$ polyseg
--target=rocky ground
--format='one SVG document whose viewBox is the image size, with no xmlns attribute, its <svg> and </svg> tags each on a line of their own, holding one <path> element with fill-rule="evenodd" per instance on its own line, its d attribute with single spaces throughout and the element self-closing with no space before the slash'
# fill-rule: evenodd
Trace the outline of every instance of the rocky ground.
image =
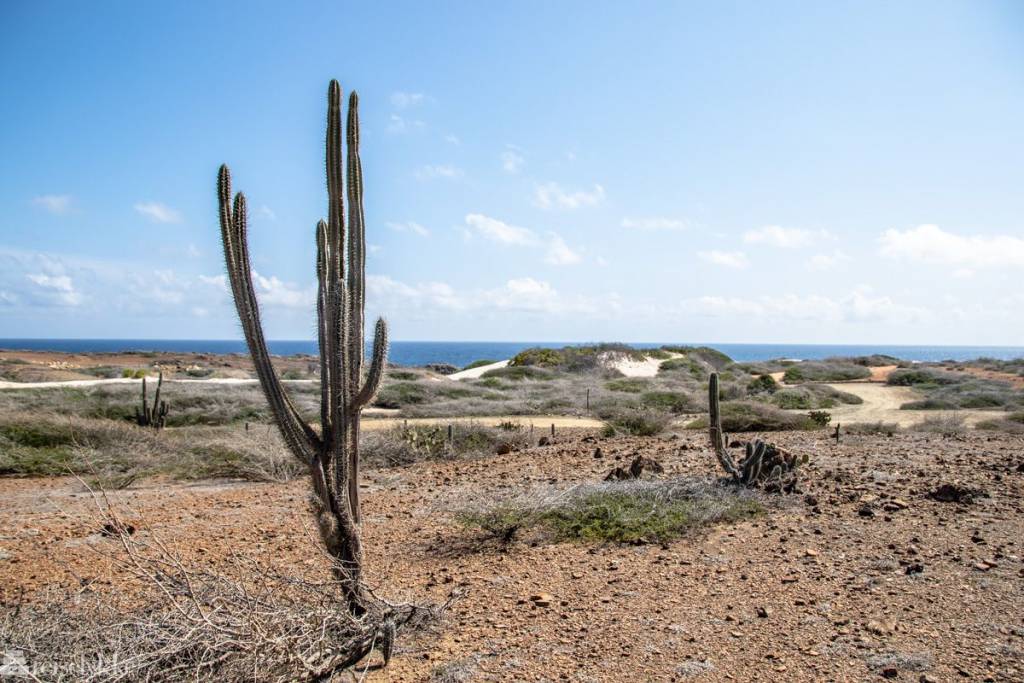
<svg viewBox="0 0 1024 683">
<path fill-rule="evenodd" d="M 440 602 L 459 595 L 437 632 L 404 639 L 389 668 L 367 675 L 370 681 L 540 681 L 705 680 L 709 681 L 1024 680 L 1024 437 L 974 434 L 954 439 L 928 434 L 844 437 L 838 445 L 819 432 L 772 434 L 777 444 L 810 457 L 802 493 L 778 499 L 763 516 L 732 526 L 721 526 L 663 545 L 602 545 L 522 540 L 507 546 L 484 540 L 452 520 L 452 510 L 526 490 L 559 488 L 602 479 L 608 471 L 640 454 L 659 460 L 667 476 L 718 474 L 702 433 L 647 438 L 561 435 L 554 445 L 484 459 L 421 463 L 406 468 L 369 471 L 365 477 L 365 540 L 370 577 L 380 593 L 393 598 Z M 144 536 L 153 534 L 169 543 L 189 562 L 218 564 L 233 547 L 283 566 L 315 566 L 321 559 L 310 555 L 306 481 L 277 485 L 215 483 L 187 486 L 147 482 L 110 495 Z M 42 599 L 55 586 L 71 590 L 128 590 L 98 551 L 114 551 L 113 542 L 98 532 L 92 498 L 72 479 L 0 479 L 0 596 L 4 609 Z"/>
</svg>

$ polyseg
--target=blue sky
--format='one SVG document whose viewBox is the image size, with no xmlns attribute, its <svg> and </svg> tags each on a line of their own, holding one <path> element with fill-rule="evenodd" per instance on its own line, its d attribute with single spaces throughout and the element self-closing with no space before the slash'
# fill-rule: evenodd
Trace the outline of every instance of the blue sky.
<svg viewBox="0 0 1024 683">
<path fill-rule="evenodd" d="M 313 226 L 326 211 L 322 146 L 326 86 L 331 77 L 360 92 L 368 233 L 368 315 L 386 314 L 397 340 L 567 340 L 979 344 L 1024 345 L 1024 165 L 1024 7 L 1016 2 L 687 3 L 538 2 L 492 3 L 62 3 L 8 1 L 0 8 L 0 337 L 234 338 L 240 335 L 223 282 L 214 188 L 217 166 L 226 161 L 252 209 L 250 238 L 269 337 L 313 339 Z"/>
</svg>

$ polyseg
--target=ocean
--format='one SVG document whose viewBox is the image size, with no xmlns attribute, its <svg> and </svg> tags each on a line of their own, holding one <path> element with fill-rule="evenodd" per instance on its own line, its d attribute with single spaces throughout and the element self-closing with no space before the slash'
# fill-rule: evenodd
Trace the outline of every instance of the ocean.
<svg viewBox="0 0 1024 683">
<path fill-rule="evenodd" d="M 718 349 L 738 361 L 753 361 L 780 358 L 808 360 L 839 356 L 853 356 L 883 354 L 913 361 L 965 360 L 982 357 L 1009 359 L 1024 357 L 1024 347 L 974 346 L 844 345 L 760 344 L 745 344 L 702 342 L 651 342 L 630 344 L 638 348 L 655 348 L 667 343 L 675 345 L 709 346 Z M 0 339 L 0 350 L 46 350 L 70 353 L 140 351 L 213 353 L 218 354 L 247 353 L 243 340 L 143 340 L 121 339 Z M 396 365 L 418 366 L 430 363 L 447 363 L 460 367 L 480 359 L 501 360 L 510 358 L 523 349 L 534 347 L 558 348 L 584 342 L 487 342 L 459 341 L 441 342 L 395 341 L 390 346 L 389 362 Z M 279 355 L 317 354 L 316 341 L 298 340 L 272 340 L 268 342 L 271 353 Z"/>
</svg>

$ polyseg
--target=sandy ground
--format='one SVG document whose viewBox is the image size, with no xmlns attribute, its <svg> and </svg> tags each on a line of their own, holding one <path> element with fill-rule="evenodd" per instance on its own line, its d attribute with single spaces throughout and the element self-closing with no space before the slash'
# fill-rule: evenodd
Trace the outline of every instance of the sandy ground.
<svg viewBox="0 0 1024 683">
<path fill-rule="evenodd" d="M 365 472 L 365 545 L 370 579 L 384 596 L 430 603 L 460 595 L 435 636 L 401 637 L 390 668 L 367 674 L 367 681 L 875 681 L 1024 681 L 1024 472 L 1024 438 L 1005 435 L 972 435 L 956 440 L 918 433 L 883 437 L 850 436 L 837 445 L 818 433 L 773 433 L 776 443 L 812 458 L 805 470 L 805 494 L 783 498 L 763 517 L 659 545 L 622 546 L 523 539 L 508 546 L 484 541 L 454 522 L 450 512 L 475 500 L 492 501 L 515 491 L 599 481 L 610 468 L 642 453 L 663 463 L 669 475 L 717 475 L 715 461 L 699 434 L 660 438 L 573 439 L 519 453 L 476 460 L 432 462 Z M 307 483 L 183 485 L 154 482 L 111 494 L 146 538 L 154 535 L 170 543 L 190 563 L 218 565 L 234 548 L 283 567 L 314 566 L 319 560 L 310 553 Z M 113 551 L 113 541 L 102 537 L 90 512 L 93 503 L 74 480 L 0 479 L 0 605 L 10 610 L 19 596 L 31 604 L 48 586 L 77 591 L 123 591 L 124 584 L 101 553 Z M 954 480 L 984 492 L 973 504 L 937 502 L 926 495 L 939 484 Z M 538 608 L 528 598 L 539 591 L 553 595 L 550 605 Z"/>
<path fill-rule="evenodd" d="M 386 429 L 399 424 L 420 425 L 440 425 L 474 423 L 495 426 L 505 423 L 514 423 L 535 431 L 538 436 L 549 433 L 552 424 L 556 429 L 565 428 L 600 428 L 605 424 L 601 420 L 584 417 L 545 415 L 517 415 L 474 417 L 417 418 L 379 417 L 371 413 L 361 420 L 361 428 L 365 430 L 377 430 Z"/>
<path fill-rule="evenodd" d="M 918 423 L 929 417 L 950 414 L 946 411 L 922 410 L 901 410 L 900 405 L 911 401 L 918 400 L 922 397 L 910 388 L 863 382 L 846 382 L 827 385 L 841 391 L 854 394 L 862 398 L 864 402 L 858 405 L 850 405 L 844 404 L 828 410 L 832 417 L 832 424 L 841 423 L 886 422 L 905 427 Z M 980 421 L 1005 415 L 1004 411 L 980 410 L 958 410 L 954 414 L 964 418 L 968 425 L 972 426 Z"/>
<path fill-rule="evenodd" d="M 509 360 L 496 361 L 497 362 L 457 372 L 446 376 L 449 379 L 456 380 L 480 378 L 486 371 L 502 368 L 508 366 Z"/>
<path fill-rule="evenodd" d="M 108 379 L 48 381 L 26 383 L 20 382 L 0 381 L 0 390 L 6 390 L 50 388 L 56 388 L 87 387 L 120 384 L 137 384 L 141 385 L 142 379 L 116 378 Z M 238 378 L 206 378 L 202 379 L 164 379 L 165 384 L 182 383 L 191 383 L 217 385 L 235 385 L 258 384 L 258 379 Z M 312 383 L 319 380 L 305 379 L 297 380 L 281 380 L 283 384 L 298 383 Z M 149 383 L 155 382 L 157 378 L 147 377 Z"/>
</svg>

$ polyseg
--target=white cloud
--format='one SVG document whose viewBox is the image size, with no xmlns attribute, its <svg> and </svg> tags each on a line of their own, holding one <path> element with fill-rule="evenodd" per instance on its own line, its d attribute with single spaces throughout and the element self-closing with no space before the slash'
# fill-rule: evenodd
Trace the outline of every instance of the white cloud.
<svg viewBox="0 0 1024 683">
<path fill-rule="evenodd" d="M 693 298 L 683 302 L 683 311 L 702 316 L 728 318 L 743 317 L 771 319 L 806 320 L 835 323 L 856 321 L 905 323 L 918 322 L 927 318 L 931 314 L 926 309 L 899 304 L 886 295 L 875 296 L 869 287 L 861 287 L 838 299 L 814 294 L 805 296 L 793 294 L 749 298 L 708 296 Z"/>
<path fill-rule="evenodd" d="M 64 215 L 70 211 L 73 198 L 69 195 L 43 195 L 32 198 L 32 204 L 38 206 L 55 215 Z"/>
<path fill-rule="evenodd" d="M 532 230 L 525 228 L 508 224 L 502 221 L 480 214 L 469 214 L 464 218 L 471 232 L 500 243 L 512 245 L 529 246 L 536 246 L 539 242 L 539 238 Z"/>
<path fill-rule="evenodd" d="M 591 191 L 584 191 L 566 192 L 557 183 L 551 182 L 535 187 L 534 204 L 540 208 L 545 209 L 557 208 L 574 210 L 579 208 L 595 206 L 601 204 L 605 197 L 605 191 L 601 185 L 595 184 Z"/>
<path fill-rule="evenodd" d="M 419 223 L 413 221 L 401 222 L 403 223 L 391 222 L 386 223 L 387 227 L 397 232 L 408 232 L 413 233 L 422 237 L 426 237 L 430 235 L 430 231 Z"/>
<path fill-rule="evenodd" d="M 713 264 L 731 268 L 742 269 L 748 267 L 749 263 L 747 256 L 743 252 L 711 250 L 698 252 L 698 257 L 702 260 Z"/>
<path fill-rule="evenodd" d="M 663 217 L 657 217 L 635 218 L 626 217 L 621 221 L 621 226 L 628 229 L 633 229 L 651 231 L 679 231 L 686 230 L 689 226 L 688 222 L 678 219 Z"/>
<path fill-rule="evenodd" d="M 18 297 L 14 294 L 0 289 L 0 304 L 9 305 L 15 305 L 18 301 Z"/>
<path fill-rule="evenodd" d="M 799 248 L 809 246 L 818 241 L 830 238 L 830 234 L 824 230 L 811 230 L 796 228 L 790 228 L 774 225 L 769 225 L 756 229 L 746 231 L 743 236 L 743 242 L 750 244 L 763 244 L 783 248 Z"/>
<path fill-rule="evenodd" d="M 471 313 L 480 312 L 511 312 L 594 315 L 617 311 L 620 305 L 616 296 L 600 299 L 582 296 L 562 295 L 548 282 L 530 277 L 512 278 L 496 288 L 468 290 L 460 292 L 444 282 L 429 282 L 412 285 L 382 275 L 368 275 L 367 280 L 368 293 L 374 306 L 395 313 L 403 311 L 429 312 L 430 308 Z"/>
<path fill-rule="evenodd" d="M 510 174 L 517 174 L 521 171 L 525 164 L 525 158 L 516 147 L 510 145 L 500 156 L 503 170 Z"/>
<path fill-rule="evenodd" d="M 983 235 L 963 236 L 945 231 L 935 225 L 921 225 L 915 228 L 904 231 L 889 229 L 880 238 L 880 251 L 884 257 L 899 258 L 926 263 L 974 268 L 1024 267 L 1024 239 L 1008 235 Z"/>
<path fill-rule="evenodd" d="M 315 288 L 300 289 L 294 284 L 285 282 L 274 276 L 266 277 L 253 270 L 253 279 L 258 296 L 259 303 L 268 306 L 278 306 L 286 308 L 308 308 L 314 306 L 315 296 Z"/>
<path fill-rule="evenodd" d="M 412 132 L 421 129 L 426 125 L 422 120 L 414 119 L 407 119 L 397 114 L 391 114 L 389 120 L 387 127 L 387 132 L 395 134 L 402 134 Z"/>
<path fill-rule="evenodd" d="M 511 224 L 480 214 L 469 214 L 465 217 L 467 237 L 477 235 L 501 244 L 526 247 L 543 248 L 545 251 L 544 262 L 553 265 L 573 265 L 582 261 L 582 256 L 568 245 L 562 237 L 553 231 L 543 238 L 532 230 Z"/>
<path fill-rule="evenodd" d="M 545 262 L 554 265 L 570 265 L 578 263 L 582 260 L 581 255 L 570 248 L 560 236 L 552 233 L 550 236 L 545 257 Z"/>
<path fill-rule="evenodd" d="M 139 213 L 158 223 L 178 223 L 181 219 L 180 214 L 175 210 L 159 202 L 139 202 L 134 205 L 134 209 Z"/>
<path fill-rule="evenodd" d="M 390 98 L 391 104 L 397 108 L 402 109 L 419 105 L 423 103 L 426 96 L 422 93 L 412 93 L 400 91 L 396 91 L 391 94 Z"/>
<path fill-rule="evenodd" d="M 461 168 L 450 165 L 445 164 L 441 165 L 424 165 L 417 169 L 415 174 L 418 180 L 426 180 L 438 178 L 455 179 L 461 178 L 464 174 Z"/>
<path fill-rule="evenodd" d="M 82 301 L 82 296 L 75 288 L 70 277 L 66 275 L 52 275 L 44 273 L 30 273 L 25 276 L 44 291 L 56 303 L 67 306 L 78 306 Z"/>
<path fill-rule="evenodd" d="M 835 250 L 830 253 L 818 253 L 813 255 L 806 264 L 812 270 L 828 270 L 836 267 L 841 263 L 849 260 L 849 258 L 843 251 Z"/>
<path fill-rule="evenodd" d="M 266 205 L 261 205 L 257 211 L 257 215 L 261 218 L 272 222 L 277 220 L 277 215 L 271 208 Z"/>
<path fill-rule="evenodd" d="M 459 137 L 453 134 L 448 134 L 444 136 L 445 142 L 457 146 L 461 144 Z"/>
</svg>

